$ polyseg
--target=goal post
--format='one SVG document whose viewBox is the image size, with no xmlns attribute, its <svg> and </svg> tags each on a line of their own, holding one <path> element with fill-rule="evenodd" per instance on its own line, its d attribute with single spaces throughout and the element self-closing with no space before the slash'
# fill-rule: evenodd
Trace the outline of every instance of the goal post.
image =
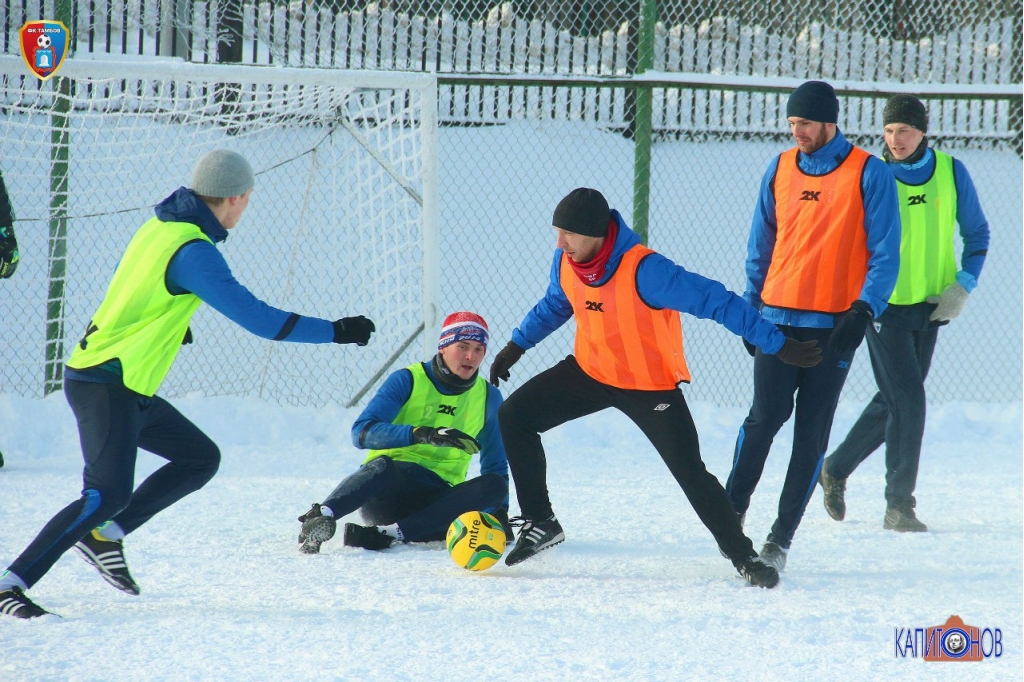
<svg viewBox="0 0 1024 682">
<path fill-rule="evenodd" d="M 0 56 L 0 161 L 15 211 L 21 261 L 16 277 L 6 281 L 0 305 L 6 324 L 0 391 L 38 396 L 60 388 L 60 368 L 100 301 L 120 255 L 135 230 L 153 214 L 153 207 L 179 186 L 188 186 L 194 161 L 213 148 L 230 148 L 247 156 L 256 174 L 255 190 L 243 220 L 220 247 L 239 282 L 272 306 L 327 319 L 364 314 L 378 327 L 368 347 L 275 343 L 259 339 L 204 305 L 191 321 L 195 343 L 182 349 L 161 390 L 161 394 L 252 395 L 291 405 L 355 404 L 398 363 L 409 363 L 435 351 L 432 337 L 439 319 L 437 117 L 437 81 L 431 74 L 192 64 L 174 60 L 67 60 L 56 78 L 40 83 L 18 57 Z"/>
</svg>

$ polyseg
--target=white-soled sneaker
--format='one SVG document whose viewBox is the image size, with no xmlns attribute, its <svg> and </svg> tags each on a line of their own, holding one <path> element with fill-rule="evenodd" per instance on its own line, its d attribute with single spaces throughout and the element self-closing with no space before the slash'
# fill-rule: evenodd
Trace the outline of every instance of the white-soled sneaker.
<svg viewBox="0 0 1024 682">
<path fill-rule="evenodd" d="M 565 537 L 563 530 L 556 518 L 553 515 L 546 519 L 538 521 L 523 519 L 516 544 L 505 558 L 506 565 L 511 566 L 531 558 L 539 552 L 554 546 L 564 541 Z"/>
<path fill-rule="evenodd" d="M 20 588 L 15 586 L 7 590 L 0 592 L 0 614 L 22 619 L 28 619 L 35 618 L 46 615 L 54 615 L 35 604 Z"/>
<path fill-rule="evenodd" d="M 131 575 L 128 568 L 123 550 L 123 542 L 104 539 L 93 530 L 74 546 L 75 551 L 85 560 L 96 568 L 107 582 L 124 592 L 137 597 L 140 593 L 140 588 Z"/>
</svg>

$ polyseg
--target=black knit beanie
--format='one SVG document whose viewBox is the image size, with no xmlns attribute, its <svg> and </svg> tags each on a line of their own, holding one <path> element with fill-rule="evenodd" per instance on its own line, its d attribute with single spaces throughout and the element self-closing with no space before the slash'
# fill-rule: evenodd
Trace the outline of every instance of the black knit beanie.
<svg viewBox="0 0 1024 682">
<path fill-rule="evenodd" d="M 594 237 L 606 237 L 611 216 L 609 206 L 604 196 L 598 190 L 586 188 L 577 188 L 564 197 L 555 208 L 552 220 L 552 226 L 577 234 Z"/>
<path fill-rule="evenodd" d="M 821 81 L 808 81 L 799 86 L 789 97 L 786 114 L 787 118 L 795 117 L 818 122 L 835 124 L 838 120 L 839 102 L 831 85 Z"/>
<path fill-rule="evenodd" d="M 892 96 L 886 103 L 883 112 L 883 126 L 893 123 L 902 123 L 911 126 L 927 134 L 928 124 L 928 113 L 923 103 L 917 98 L 911 95 L 900 94 Z"/>
</svg>

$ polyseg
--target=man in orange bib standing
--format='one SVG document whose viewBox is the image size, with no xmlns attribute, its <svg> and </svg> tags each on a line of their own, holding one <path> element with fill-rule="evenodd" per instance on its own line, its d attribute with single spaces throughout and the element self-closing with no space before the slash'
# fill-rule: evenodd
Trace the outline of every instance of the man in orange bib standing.
<svg viewBox="0 0 1024 682">
<path fill-rule="evenodd" d="M 840 394 L 856 351 L 873 319 L 884 311 L 895 285 L 899 268 L 900 228 L 895 177 L 882 161 L 848 142 L 837 126 L 839 102 L 830 84 L 812 80 L 797 87 L 787 102 L 787 117 L 796 146 L 772 160 L 763 178 L 748 243 L 746 299 L 789 338 L 817 342 L 823 349 L 823 362 L 812 368 L 795 368 L 748 344 L 748 351 L 754 358 L 754 402 L 739 432 L 726 492 L 742 524 L 762 472 L 774 438 L 796 408 L 791 458 L 778 505 L 778 514 L 760 554 L 763 560 L 782 571 L 794 535 L 818 478 Z"/>
<path fill-rule="evenodd" d="M 546 458 L 539 434 L 571 420 L 613 407 L 627 415 L 649 438 L 705 526 L 711 531 L 721 551 L 750 584 L 770 588 L 778 584 L 778 571 L 759 560 L 750 539 L 744 535 L 720 482 L 706 469 L 699 452 L 698 435 L 679 385 L 691 379 L 684 356 L 679 311 L 714 320 L 781 361 L 807 367 L 821 361 L 816 341 L 801 343 L 786 338 L 774 325 L 765 321 L 754 309 L 720 283 L 688 271 L 645 246 L 598 190 L 579 187 L 560 201 L 551 220 L 556 232 L 556 247 L 546 296 L 530 311 L 491 365 L 490 380 L 496 387 L 522 355 L 571 318 L 576 321 L 574 354 L 533 378 L 511 394 L 499 410 L 499 423 L 524 522 L 514 548 L 506 557 L 506 565 L 515 565 L 564 540 L 563 529 L 553 513 L 546 482 Z"/>
</svg>

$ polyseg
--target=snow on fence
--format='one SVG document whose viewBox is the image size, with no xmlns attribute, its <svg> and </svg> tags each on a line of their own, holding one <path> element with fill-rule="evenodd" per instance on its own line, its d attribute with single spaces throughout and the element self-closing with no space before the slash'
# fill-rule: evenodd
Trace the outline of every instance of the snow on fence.
<svg viewBox="0 0 1024 682">
<path fill-rule="evenodd" d="M 494 5 L 480 21 L 463 21 L 442 10 L 434 17 L 412 15 L 370 3 L 359 11 L 336 11 L 313 0 L 293 0 L 289 3 L 243 2 L 243 63 L 391 70 L 616 76 L 628 75 L 632 66 L 628 19 L 616 29 L 588 37 L 557 29 L 550 21 L 518 17 L 511 2 Z M 937 83 L 1020 83 L 1019 36 L 1013 32 L 1019 17 L 1006 17 L 912 41 L 883 38 L 865 32 L 839 30 L 822 23 L 808 23 L 789 32 L 745 24 L 735 17 L 717 17 L 694 24 L 656 25 L 654 69 L 660 71 L 784 77 L 817 77 L 859 81 Z M 186 0 L 72 0 L 76 51 L 177 56 L 200 62 L 216 61 L 218 25 L 229 3 Z M 52 18 L 54 0 L 0 3 L 0 19 L 6 27 L 4 53 L 18 54 L 18 29 L 27 19 Z M 220 40 L 235 39 L 221 30 Z"/>
<path fill-rule="evenodd" d="M 313 0 L 242 2 L 240 38 L 225 28 L 230 5 L 222 0 L 73 0 L 75 54 L 121 54 L 180 57 L 199 63 L 218 62 L 218 47 L 241 39 L 241 63 L 327 68 L 424 71 L 449 74 L 549 75 L 599 77 L 628 77 L 635 68 L 630 22 L 591 36 L 573 34 L 546 20 L 517 17 L 511 1 L 494 6 L 478 21 L 464 21 L 443 10 L 433 17 L 397 12 L 372 2 L 359 10 L 334 10 Z M 818 21 L 794 27 L 795 34 L 747 24 L 734 17 L 718 17 L 693 24 L 656 25 L 653 70 L 659 72 L 786 78 L 819 78 L 836 81 L 937 84 L 1008 84 L 1021 83 L 1019 18 L 1005 17 L 911 41 L 885 38 L 863 31 L 840 30 Z M 459 124 L 485 124 L 517 119 L 592 120 L 613 128 L 629 128 L 632 114 L 629 90 L 453 85 L 439 88 L 441 122 Z M 671 134 L 779 132 L 780 96 L 766 93 L 736 93 L 678 88 L 655 91 L 654 129 Z M 937 135 L 1020 141 L 1020 102 L 979 100 L 936 102 Z M 53 0 L 0 4 L 0 18 L 6 26 L 5 53 L 18 52 L 17 28 L 27 19 L 52 14 Z M 852 133 L 873 133 L 877 123 L 877 101 L 853 101 L 844 106 L 844 129 Z"/>
</svg>

